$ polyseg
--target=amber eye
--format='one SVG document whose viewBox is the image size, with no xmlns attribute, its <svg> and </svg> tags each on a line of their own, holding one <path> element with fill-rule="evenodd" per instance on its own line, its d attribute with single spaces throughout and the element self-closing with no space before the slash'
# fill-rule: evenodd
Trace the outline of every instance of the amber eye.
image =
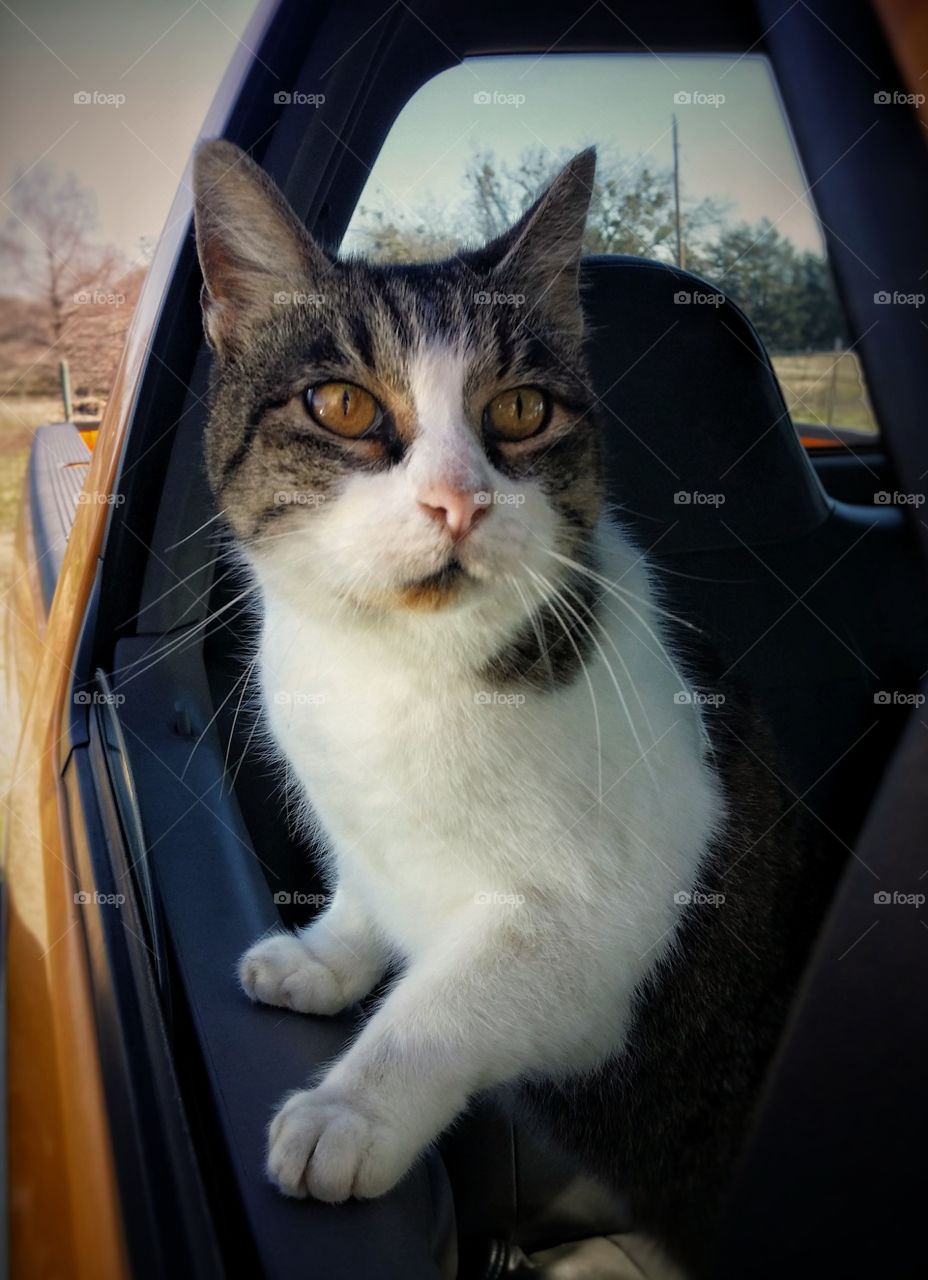
<svg viewBox="0 0 928 1280">
<path fill-rule="evenodd" d="M 342 382 L 329 382 L 309 389 L 307 393 L 308 408 L 315 421 L 324 427 L 340 435 L 351 438 L 361 437 L 378 421 L 381 411 L 377 401 L 364 389 L 354 384 Z"/>
<path fill-rule="evenodd" d="M 533 387 L 520 387 L 502 393 L 489 402 L 484 412 L 485 425 L 495 434 L 507 440 L 523 440 L 539 432 L 547 423 L 549 415 L 549 400 L 545 393 Z"/>
</svg>

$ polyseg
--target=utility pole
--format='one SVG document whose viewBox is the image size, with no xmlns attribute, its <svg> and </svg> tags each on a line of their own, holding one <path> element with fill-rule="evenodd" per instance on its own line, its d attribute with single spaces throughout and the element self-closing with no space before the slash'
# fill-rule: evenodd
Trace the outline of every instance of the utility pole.
<svg viewBox="0 0 928 1280">
<path fill-rule="evenodd" d="M 64 411 L 64 421 L 70 421 L 73 419 L 73 414 L 69 365 L 67 359 L 62 359 L 59 364 L 60 385 Z"/>
<path fill-rule="evenodd" d="M 675 218 L 676 252 L 676 263 L 681 269 L 685 268 L 685 250 L 682 234 L 682 219 L 680 201 L 679 163 L 679 147 L 677 117 L 673 113 L 672 118 L 673 165 L 674 200 Z"/>
</svg>

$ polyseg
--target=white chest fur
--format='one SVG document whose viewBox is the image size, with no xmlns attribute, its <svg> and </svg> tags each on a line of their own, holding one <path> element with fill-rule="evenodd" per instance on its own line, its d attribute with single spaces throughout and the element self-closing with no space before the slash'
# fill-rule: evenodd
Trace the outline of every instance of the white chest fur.
<svg viewBox="0 0 928 1280">
<path fill-rule="evenodd" d="M 722 816 L 716 781 L 703 759 L 699 720 L 671 656 L 662 650 L 645 576 L 622 541 L 603 529 L 600 555 L 606 575 L 632 593 L 624 607 L 621 594 L 605 595 L 601 631 L 573 683 L 555 691 L 501 691 L 455 664 L 452 628 L 481 625 L 472 617 L 438 627 L 430 614 L 403 637 L 290 609 L 270 599 L 261 647 L 261 676 L 271 729 L 324 832 L 339 883 L 350 884 L 400 954 L 412 959 L 470 920 L 475 905 L 509 913 L 529 930 L 586 938 L 603 977 L 629 991 L 668 947 L 679 907 L 674 895 L 692 888 L 710 834 Z"/>
<path fill-rule="evenodd" d="M 369 626 L 267 591 L 259 665 L 270 730 L 309 803 L 329 854 L 334 895 L 326 911 L 302 932 L 260 940 L 241 961 L 242 984 L 252 997 L 309 1013 L 333 1013 L 373 989 L 393 956 L 404 970 L 350 1049 L 316 1087 L 292 1095 L 272 1122 L 268 1166 L 272 1179 L 290 1193 L 337 1199 L 387 1190 L 477 1092 L 526 1076 L 557 1077 L 584 1071 L 623 1050 L 636 988 L 672 945 L 682 901 L 694 887 L 710 838 L 724 817 L 720 787 L 706 760 L 699 711 L 662 640 L 646 574 L 624 539 L 604 525 L 599 531 L 598 564 L 614 586 L 605 591 L 584 664 L 571 682 L 552 691 L 495 687 L 475 675 L 523 610 L 508 595 L 488 596 L 484 613 L 460 609 L 391 627 Z M 559 607 L 566 621 L 570 596 L 561 595 Z"/>
</svg>

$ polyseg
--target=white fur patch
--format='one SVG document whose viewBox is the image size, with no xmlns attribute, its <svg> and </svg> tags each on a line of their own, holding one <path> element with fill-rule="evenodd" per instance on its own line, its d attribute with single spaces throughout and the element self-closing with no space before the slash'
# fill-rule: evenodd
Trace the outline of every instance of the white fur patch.
<svg viewBox="0 0 928 1280">
<path fill-rule="evenodd" d="M 433 483 L 442 482 L 463 491 L 484 491 L 492 486 L 492 471 L 483 448 L 465 417 L 463 393 L 466 358 L 464 353 L 443 345 L 429 345 L 420 349 L 410 363 L 409 378 L 413 403 L 416 411 L 418 433 L 411 453 L 408 470 L 411 482 L 424 488 Z"/>
<path fill-rule="evenodd" d="M 305 536 L 283 538 L 252 553 L 266 604 L 259 667 L 271 733 L 302 787 L 328 843 L 336 899 L 284 957 L 279 942 L 260 944 L 245 986 L 253 996 L 323 1013 L 374 986 L 391 953 L 402 957 L 407 969 L 350 1048 L 317 1088 L 288 1101 L 270 1132 L 269 1171 L 283 1191 L 332 1199 L 386 1191 L 477 1091 L 529 1074 L 558 1075 L 586 1069 L 623 1047 L 634 990 L 671 947 L 682 896 L 692 891 L 711 835 L 724 818 L 720 787 L 705 758 L 700 715 L 664 643 L 645 565 L 617 528 L 603 520 L 596 533 L 598 564 L 617 589 L 604 595 L 600 622 L 582 670 L 569 686 L 550 692 L 490 689 L 476 673 L 524 623 L 530 606 L 565 575 L 553 548 L 558 517 L 538 485 L 524 484 L 519 505 L 500 503 L 461 545 L 467 568 L 479 582 L 463 603 L 438 612 L 377 614 L 344 597 L 348 583 L 399 583 L 438 566 L 447 550 L 435 523 L 418 509 L 417 487 L 438 475 L 514 493 L 511 482 L 494 472 L 463 418 L 461 357 L 446 348 L 419 353 L 411 376 L 421 433 L 405 463 L 381 474 L 353 476 L 329 507 L 306 521 Z M 565 594 L 556 606 L 568 620 L 572 601 Z"/>
</svg>

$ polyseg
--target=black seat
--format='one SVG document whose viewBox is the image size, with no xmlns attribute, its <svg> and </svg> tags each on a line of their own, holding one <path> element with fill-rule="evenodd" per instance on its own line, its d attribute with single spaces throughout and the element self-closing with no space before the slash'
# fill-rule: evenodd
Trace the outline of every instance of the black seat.
<svg viewBox="0 0 928 1280">
<path fill-rule="evenodd" d="M 772 543 L 812 533 L 829 517 L 829 503 L 799 442 L 765 350 L 747 317 L 717 288 L 685 271 L 645 259 L 602 255 L 585 260 L 582 291 L 589 329 L 589 354 L 605 427 L 607 466 L 613 499 L 628 506 L 631 520 L 650 544 L 661 534 L 661 553 L 737 549 L 741 538 L 753 544 Z M 707 500 L 680 501 L 695 491 Z"/>
<path fill-rule="evenodd" d="M 917 567 L 899 510 L 879 505 L 852 506 L 829 499 L 801 446 L 765 349 L 747 317 L 716 288 L 688 272 L 643 259 L 604 256 L 587 259 L 584 268 L 584 298 L 591 331 L 589 349 L 593 378 L 601 403 L 610 498 L 640 546 L 664 573 L 663 586 L 674 610 L 704 629 L 724 661 L 756 695 L 771 721 L 788 781 L 845 843 L 851 843 L 905 715 L 904 706 L 873 701 L 880 691 L 915 691 L 928 647 L 928 612 L 917 588 Z M 889 625 L 899 599 L 912 600 L 909 626 Z M 874 473 L 873 491 L 883 487 Z"/>
</svg>

